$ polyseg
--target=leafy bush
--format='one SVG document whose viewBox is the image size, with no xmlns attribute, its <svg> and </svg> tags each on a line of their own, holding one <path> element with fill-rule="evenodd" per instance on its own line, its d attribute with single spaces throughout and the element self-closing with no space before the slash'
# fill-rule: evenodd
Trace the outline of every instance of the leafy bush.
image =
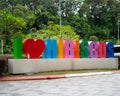
<svg viewBox="0 0 120 96">
<path fill-rule="evenodd" d="M 98 40 L 97 36 L 90 36 L 89 41 L 98 41 Z"/>
</svg>

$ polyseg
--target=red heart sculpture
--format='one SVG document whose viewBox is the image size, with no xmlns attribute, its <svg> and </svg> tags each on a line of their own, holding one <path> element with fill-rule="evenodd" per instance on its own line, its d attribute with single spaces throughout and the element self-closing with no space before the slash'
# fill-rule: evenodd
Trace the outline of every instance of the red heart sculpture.
<svg viewBox="0 0 120 96">
<path fill-rule="evenodd" d="M 23 43 L 23 53 L 28 57 L 29 56 L 31 58 L 39 58 L 40 54 L 41 55 L 45 48 L 45 44 L 43 40 L 37 39 L 39 40 L 28 39 L 26 40 L 24 40 Z"/>
</svg>

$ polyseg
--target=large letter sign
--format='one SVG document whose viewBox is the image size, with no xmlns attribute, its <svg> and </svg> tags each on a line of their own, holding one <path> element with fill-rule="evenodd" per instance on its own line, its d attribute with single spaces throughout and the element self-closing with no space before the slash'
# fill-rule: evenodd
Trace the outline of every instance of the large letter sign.
<svg viewBox="0 0 120 96">
<path fill-rule="evenodd" d="M 13 48 L 14 46 L 13 51 L 13 57 L 16 59 L 22 58 L 22 38 L 15 38 L 13 44 Z"/>
<path fill-rule="evenodd" d="M 57 40 L 57 54 L 58 56 L 56 57 L 60 58 L 64 58 L 64 40 Z"/>
<path fill-rule="evenodd" d="M 42 40 L 38 39 L 38 40 L 29 39 L 23 40 L 23 43 L 21 38 L 18 38 L 14 39 L 14 44 L 13 42 L 14 48 L 13 50 L 14 54 L 14 58 L 18 58 L 17 59 L 22 57 L 22 51 L 27 57 L 28 58 L 39 58 L 41 54 L 42 58 L 113 58 L 114 56 L 114 49 L 113 51 L 114 44 L 111 42 L 98 42 L 92 41 L 88 43 L 88 41 L 81 41 L 81 42 L 78 40 Z"/>
<path fill-rule="evenodd" d="M 78 40 L 74 40 L 73 42 L 74 46 L 74 58 L 80 58 L 80 52 L 79 41 Z"/>
<path fill-rule="evenodd" d="M 23 53 L 29 58 L 39 58 L 39 57 L 42 53 L 44 51 L 45 45 L 43 41 L 38 39 L 39 40 L 28 39 L 24 41 L 23 44 Z"/>
<path fill-rule="evenodd" d="M 67 58 L 74 58 L 74 46 L 72 41 L 70 40 L 65 40 L 64 45 L 64 57 Z"/>
<path fill-rule="evenodd" d="M 89 46 L 89 57 L 92 58 L 97 58 L 98 56 L 98 47 L 97 42 L 91 42 Z"/>
<path fill-rule="evenodd" d="M 106 42 L 98 42 L 98 58 L 106 58 Z"/>
<path fill-rule="evenodd" d="M 89 54 L 88 47 L 88 42 L 86 41 L 82 41 L 80 45 L 80 57 L 83 58 L 88 58 Z"/>
<path fill-rule="evenodd" d="M 43 58 L 57 58 L 57 41 L 55 40 L 44 40 L 46 46 L 43 54 Z"/>
<path fill-rule="evenodd" d="M 114 57 L 114 53 L 113 49 L 114 45 L 112 42 L 108 42 L 106 47 L 107 49 L 107 58 L 111 58 Z"/>
</svg>

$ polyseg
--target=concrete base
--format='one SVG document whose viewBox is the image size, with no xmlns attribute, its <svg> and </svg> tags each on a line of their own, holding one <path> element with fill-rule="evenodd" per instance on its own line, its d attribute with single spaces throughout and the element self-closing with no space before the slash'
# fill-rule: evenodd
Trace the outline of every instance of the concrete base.
<svg viewBox="0 0 120 96">
<path fill-rule="evenodd" d="M 8 59 L 8 67 L 9 73 L 15 74 L 26 73 L 34 73 L 48 71 L 52 71 L 67 70 L 71 70 L 88 69 L 118 69 L 118 58 L 92 58 L 94 59 L 88 58 L 79 58 L 73 59 L 73 58 L 71 59 Z"/>
</svg>

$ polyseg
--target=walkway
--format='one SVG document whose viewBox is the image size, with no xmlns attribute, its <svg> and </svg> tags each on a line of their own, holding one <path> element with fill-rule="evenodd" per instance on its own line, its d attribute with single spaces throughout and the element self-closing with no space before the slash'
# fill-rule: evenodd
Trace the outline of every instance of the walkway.
<svg viewBox="0 0 120 96">
<path fill-rule="evenodd" d="M 120 74 L 105 74 L 107 75 L 102 75 L 88 76 L 72 78 L 53 79 L 47 80 L 38 80 L 20 81 L 0 81 L 0 96 L 120 96 Z"/>
</svg>

